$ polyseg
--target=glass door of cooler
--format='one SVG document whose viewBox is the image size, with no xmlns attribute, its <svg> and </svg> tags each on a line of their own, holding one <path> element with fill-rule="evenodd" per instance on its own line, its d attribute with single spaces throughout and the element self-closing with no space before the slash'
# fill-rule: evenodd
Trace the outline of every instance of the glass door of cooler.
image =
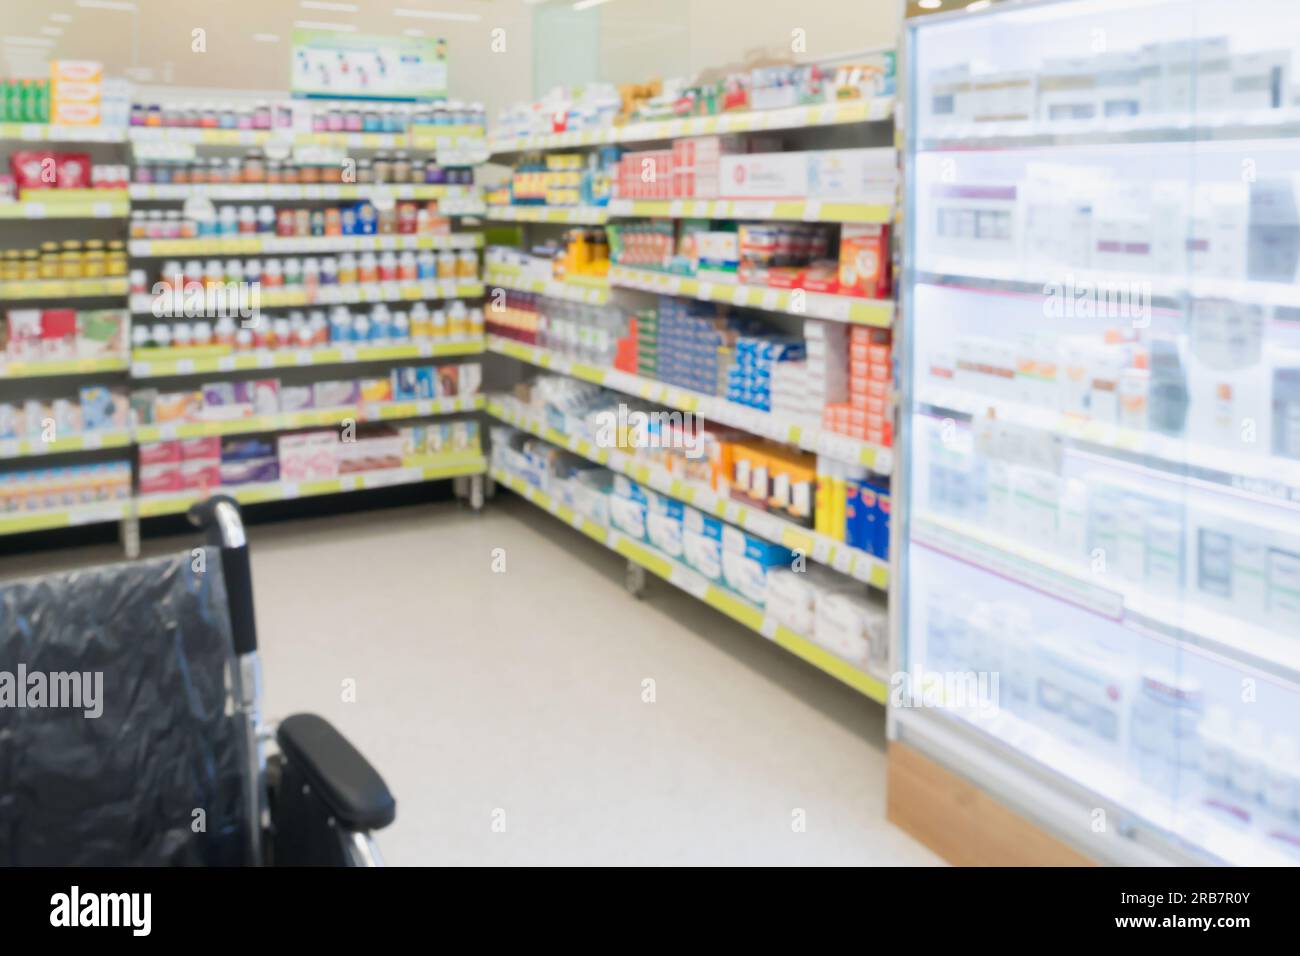
<svg viewBox="0 0 1300 956">
<path fill-rule="evenodd" d="M 1088 854 L 1102 832 L 1167 859 L 1300 864 L 1300 221 L 1300 22 L 1293 0 L 1060 0 L 1006 5 L 909 22 L 901 448 L 899 628 L 892 719 L 901 738 L 930 729 L 956 739 L 989 778 L 1002 766 L 1080 805 L 1055 825 L 1060 837 Z"/>
</svg>

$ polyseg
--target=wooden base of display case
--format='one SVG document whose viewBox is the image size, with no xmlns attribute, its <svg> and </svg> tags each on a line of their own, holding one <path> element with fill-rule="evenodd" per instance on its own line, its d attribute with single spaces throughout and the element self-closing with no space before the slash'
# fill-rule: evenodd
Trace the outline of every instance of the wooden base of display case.
<svg viewBox="0 0 1300 956">
<path fill-rule="evenodd" d="M 955 866 L 1093 866 L 1094 862 L 1009 808 L 982 789 L 909 746 L 895 741 L 888 744 L 887 819 Z"/>
</svg>

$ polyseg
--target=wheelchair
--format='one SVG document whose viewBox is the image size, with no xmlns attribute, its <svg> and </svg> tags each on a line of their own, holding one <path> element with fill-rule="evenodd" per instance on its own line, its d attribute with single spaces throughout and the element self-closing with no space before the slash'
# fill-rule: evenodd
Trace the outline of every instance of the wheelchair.
<svg viewBox="0 0 1300 956">
<path fill-rule="evenodd" d="M 189 520 L 205 533 L 205 544 L 186 553 L 17 581 L 0 586 L 0 864 L 14 866 L 218 866 L 251 865 L 382 866 L 373 833 L 394 822 L 396 803 L 378 772 L 331 724 L 312 713 L 290 716 L 273 727 L 261 722 L 261 686 L 249 551 L 238 506 L 231 497 L 215 496 L 191 508 Z"/>
</svg>

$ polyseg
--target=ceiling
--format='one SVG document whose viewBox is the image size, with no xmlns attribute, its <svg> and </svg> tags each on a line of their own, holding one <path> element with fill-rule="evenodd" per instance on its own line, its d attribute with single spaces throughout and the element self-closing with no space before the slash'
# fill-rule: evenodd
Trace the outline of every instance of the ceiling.
<svg viewBox="0 0 1300 956">
<path fill-rule="evenodd" d="M 127 76 L 140 83 L 194 87 L 281 90 L 287 87 L 290 39 L 295 26 L 328 30 L 332 24 L 355 28 L 351 32 L 381 35 L 422 35 L 448 38 L 454 75 L 456 49 L 486 49 L 492 28 L 526 25 L 531 7 L 523 0 L 353 0 L 349 2 L 318 2 L 314 0 L 95 0 L 50 0 L 40 3 L 0 0 L 7 8 L 0 46 L 0 75 L 45 75 L 45 61 L 54 58 L 95 60 L 104 63 L 108 75 Z M 195 30 L 205 31 L 197 44 Z"/>
</svg>

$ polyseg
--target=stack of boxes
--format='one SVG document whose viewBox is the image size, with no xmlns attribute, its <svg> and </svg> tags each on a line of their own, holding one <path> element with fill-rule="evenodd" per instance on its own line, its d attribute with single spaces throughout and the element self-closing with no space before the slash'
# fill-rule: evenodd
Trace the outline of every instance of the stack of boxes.
<svg viewBox="0 0 1300 956">
<path fill-rule="evenodd" d="M 614 194 L 617 198 L 639 200 L 665 200 L 674 198 L 675 179 L 673 173 L 673 149 L 661 149 L 630 152 L 623 154 L 616 168 L 616 177 L 614 183 Z"/>
<path fill-rule="evenodd" d="M 100 125 L 103 120 L 104 79 L 102 65 L 95 62 L 85 61 L 51 60 L 51 72 L 48 115 L 51 124 L 85 126 Z"/>
<path fill-rule="evenodd" d="M 68 508 L 129 499 L 131 495 L 131 467 L 127 461 L 115 461 L 92 464 L 67 466 L 27 471 L 14 471 L 0 474 L 0 514 L 8 515 Z"/>
<path fill-rule="evenodd" d="M 743 140 L 739 137 L 705 136 L 674 140 L 672 148 L 672 198 L 709 199 L 719 195 L 721 164 L 721 156 L 744 150 Z"/>
<path fill-rule="evenodd" d="M 716 394 L 720 375 L 719 348 L 733 341 L 734 335 L 725 319 L 715 314 L 705 315 L 698 314 L 699 305 L 668 296 L 660 297 L 658 313 L 656 377 L 661 381 L 706 394 Z"/>
<path fill-rule="evenodd" d="M 808 320 L 804 324 L 807 358 L 805 369 L 805 388 L 801 396 L 802 402 L 798 417 L 803 420 L 823 421 L 824 409 L 846 403 L 848 396 L 848 366 L 843 357 L 848 353 L 849 327 L 842 323 L 825 322 Z"/>
<path fill-rule="evenodd" d="M 824 406 L 822 425 L 826 430 L 885 447 L 892 445 L 892 418 L 891 397 L 892 373 L 891 336 L 890 330 L 855 326 L 848 329 L 847 401 L 827 402 Z"/>
<path fill-rule="evenodd" d="M 866 667 L 872 663 L 881 664 L 888 659 L 888 617 L 885 605 L 862 595 L 860 587 L 819 567 L 811 566 L 799 573 L 786 569 L 773 570 L 768 574 L 766 610 L 771 618 L 799 634 L 811 637 L 813 641 L 840 657 L 860 667 Z"/>
<path fill-rule="evenodd" d="M 89 359 L 124 358 L 127 353 L 130 330 L 129 313 L 121 309 L 77 311 L 72 309 L 55 308 L 51 309 L 16 309 L 8 311 L 5 322 L 0 323 L 0 360 L 32 362 L 65 360 L 77 358 Z"/>
<path fill-rule="evenodd" d="M 139 491 L 141 495 L 161 493 L 177 493 L 187 490 L 201 491 L 217 487 L 222 484 L 223 447 L 219 437 L 205 437 L 194 439 L 178 440 L 142 445 L 139 451 Z"/>
<path fill-rule="evenodd" d="M 786 340 L 764 337 L 743 335 L 736 338 L 734 358 L 728 368 L 725 396 L 728 400 L 767 412 L 772 410 L 772 383 L 773 369 L 784 362 L 799 362 L 805 358 L 804 342 L 796 340 Z"/>
</svg>

